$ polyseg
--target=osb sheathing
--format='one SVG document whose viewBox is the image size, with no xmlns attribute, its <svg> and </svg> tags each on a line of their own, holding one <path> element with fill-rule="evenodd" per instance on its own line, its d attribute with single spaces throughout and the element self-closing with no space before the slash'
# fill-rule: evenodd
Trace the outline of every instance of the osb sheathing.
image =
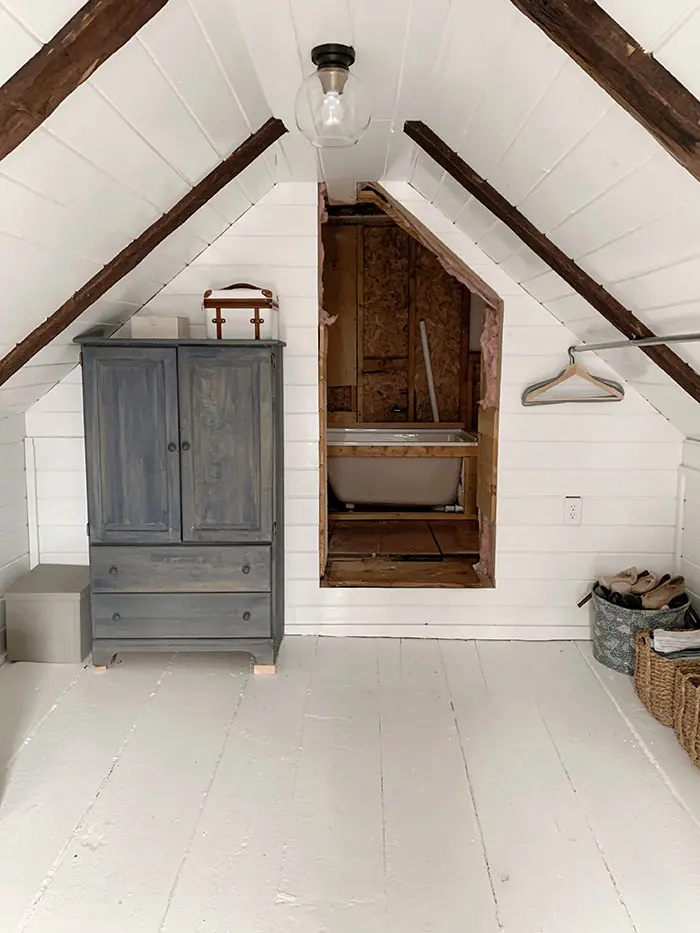
<svg viewBox="0 0 700 933">
<path fill-rule="evenodd" d="M 363 420 L 370 423 L 377 422 L 406 421 L 406 414 L 408 401 L 407 380 L 407 371 L 390 371 L 386 372 L 365 373 L 363 377 Z M 393 409 L 402 409 L 394 413 Z"/>
<path fill-rule="evenodd" d="M 408 358 L 409 258 L 409 236 L 399 227 L 368 227 L 363 228 L 363 297 L 362 308 L 363 330 L 363 357 L 368 358 Z"/>
<path fill-rule="evenodd" d="M 327 403 L 329 412 L 350 412 L 354 410 L 353 391 L 355 387 L 349 386 L 327 386 Z"/>
<path fill-rule="evenodd" d="M 425 321 L 440 421 L 460 422 L 462 312 L 463 288 L 453 277 L 447 274 L 435 256 L 419 243 L 416 248 L 415 271 L 416 311 L 415 342 L 416 370 L 415 377 L 416 421 L 433 421 L 419 329 L 419 320 Z"/>
</svg>

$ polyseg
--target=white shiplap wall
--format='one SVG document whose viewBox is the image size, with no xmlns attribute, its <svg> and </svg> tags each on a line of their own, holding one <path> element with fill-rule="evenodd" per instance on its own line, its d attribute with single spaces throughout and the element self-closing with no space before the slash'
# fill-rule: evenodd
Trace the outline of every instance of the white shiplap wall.
<svg viewBox="0 0 700 933">
<path fill-rule="evenodd" d="M 202 329 L 201 297 L 205 288 L 248 279 L 276 290 L 280 295 L 282 335 L 288 343 L 285 359 L 287 610 L 289 631 L 358 634 L 550 638 L 587 635 L 587 615 L 574 605 L 595 575 L 634 563 L 665 571 L 673 568 L 678 474 L 683 437 L 631 387 L 621 404 L 522 409 L 519 396 L 525 384 L 559 370 L 573 336 L 448 220 L 407 185 L 392 186 L 393 193 L 468 262 L 505 299 L 505 319 L 499 485 L 497 588 L 488 590 L 321 589 L 318 580 L 317 246 L 317 191 L 313 184 L 280 184 L 271 191 L 145 307 L 148 313 L 186 313 Z M 86 562 L 84 474 L 79 376 L 76 370 L 27 414 L 27 427 L 36 451 L 40 553 L 43 560 Z M 583 496 L 583 525 L 571 528 L 563 525 L 564 496 Z M 609 371 L 603 362 L 593 365 L 602 375 Z"/>
<path fill-rule="evenodd" d="M 29 568 L 29 553 L 27 503 L 27 486 L 25 470 L 25 420 L 23 415 L 10 415 L 0 418 L 0 594 Z M 5 622 L 4 603 L 0 600 L 0 664 L 4 656 L 5 648 Z"/>
<path fill-rule="evenodd" d="M 683 479 L 684 501 L 682 511 L 681 554 L 681 563 L 680 572 L 686 577 L 686 585 L 696 607 L 700 612 L 700 441 L 688 440 L 684 444 L 682 473 Z"/>
<path fill-rule="evenodd" d="M 138 34 L 77 88 L 35 132 L 1 162 L 0 169 L 0 287 L 3 297 L 1 356 L 56 310 L 68 297 L 178 200 L 271 115 L 232 9 L 216 0 L 172 0 Z M 275 146 L 156 250 L 143 265 L 100 299 L 75 327 L 70 328 L 0 389 L 0 411 L 23 412 L 69 371 L 78 357 L 71 338 L 88 324 L 125 321 L 272 186 L 282 152 Z M 83 5 L 75 0 L 0 0 L 0 81 L 10 76 Z"/>
</svg>

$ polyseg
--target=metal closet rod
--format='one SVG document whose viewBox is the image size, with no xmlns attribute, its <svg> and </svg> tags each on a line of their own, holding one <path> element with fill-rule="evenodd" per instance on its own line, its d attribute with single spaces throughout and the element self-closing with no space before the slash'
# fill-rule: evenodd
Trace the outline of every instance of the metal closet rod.
<svg viewBox="0 0 700 933">
<path fill-rule="evenodd" d="M 657 336 L 637 339 L 633 338 L 625 341 L 607 342 L 592 344 L 585 344 L 575 345 L 569 348 L 569 355 L 580 352 L 622 348 L 633 346 L 648 346 L 663 345 L 678 342 L 687 342 L 700 341 L 700 333 L 665 336 Z"/>
</svg>

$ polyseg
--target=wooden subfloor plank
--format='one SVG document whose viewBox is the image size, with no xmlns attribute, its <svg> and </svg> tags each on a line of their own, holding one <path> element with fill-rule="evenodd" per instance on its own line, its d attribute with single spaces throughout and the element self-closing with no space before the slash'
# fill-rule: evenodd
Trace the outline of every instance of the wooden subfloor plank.
<svg viewBox="0 0 700 933">
<path fill-rule="evenodd" d="M 473 561 L 467 558 L 450 558 L 439 561 L 423 560 L 397 561 L 383 558 L 352 559 L 332 558 L 328 562 L 324 585 L 334 587 L 407 587 L 414 588 L 437 587 L 453 588 L 468 587 L 479 587 L 483 585 L 480 576 L 474 571 Z"/>
<path fill-rule="evenodd" d="M 430 522 L 430 529 L 442 554 L 446 556 L 479 555 L 479 540 L 478 521 L 434 522 Z"/>
<path fill-rule="evenodd" d="M 519 647 L 524 643 L 491 642 L 441 642 L 461 741 L 474 795 L 503 929 L 527 933 L 589 933 L 595 929 L 610 933 L 636 933 L 569 777 L 536 700 L 535 676 Z M 589 758 L 589 769 L 598 773 L 603 794 L 607 757 L 597 760 Z M 589 689 L 577 698 L 581 709 L 585 709 L 594 690 Z M 517 667 L 521 672 L 519 682 L 512 674 Z M 549 675 L 556 662 L 546 665 Z"/>
<path fill-rule="evenodd" d="M 341 523 L 337 524 L 331 536 L 329 551 L 331 557 L 374 556 L 397 558 L 404 556 L 440 557 L 440 551 L 427 522 L 423 521 L 404 522 L 382 521 L 349 524 Z"/>
<path fill-rule="evenodd" d="M 121 665 L 98 677 L 91 669 L 83 670 L 71 689 L 62 693 L 66 679 L 75 675 L 69 666 L 17 664 L 0 670 L 0 700 L 24 695 L 28 710 L 36 710 L 37 700 L 43 705 L 48 701 L 47 683 L 53 683 L 52 711 L 34 731 L 29 742 L 19 751 L 9 771 L 4 789 L 0 785 L 0 928 L 8 933 L 17 930 L 23 917 L 28 917 L 59 864 L 75 830 L 95 800 L 138 721 L 157 690 L 169 659 L 152 655 L 130 660 L 128 676 L 122 676 Z M 104 827 L 89 823 L 83 826 L 69 855 L 96 852 L 102 844 Z M 50 931 L 82 928 L 60 923 L 58 916 L 48 918 L 46 926 L 38 927 L 31 920 L 28 929 Z M 0 717 L 21 718 L 21 710 L 16 703 L 10 706 L 0 705 Z M 106 893 L 107 903 L 116 900 L 113 891 Z M 27 690 L 17 689 L 23 679 Z"/>
<path fill-rule="evenodd" d="M 237 661 L 228 655 L 177 656 L 125 747 L 110 776 L 79 825 L 23 933 L 94 930 L 103 933 L 124 933 L 128 930 L 159 930 L 177 874 L 190 842 L 223 745 L 224 738 L 246 680 L 250 677 L 249 659 Z M 120 669 L 110 670 L 99 682 L 119 677 Z"/>
<path fill-rule="evenodd" d="M 430 530 L 428 523 L 423 521 L 409 522 L 387 522 L 378 523 L 380 540 L 378 554 L 386 557 L 401 556 L 440 556 L 440 551 Z"/>
<path fill-rule="evenodd" d="M 340 556 L 360 556 L 377 554 L 379 547 L 379 534 L 376 522 L 364 522 L 352 525 L 341 523 L 335 523 L 329 541 L 329 558 Z"/>
</svg>

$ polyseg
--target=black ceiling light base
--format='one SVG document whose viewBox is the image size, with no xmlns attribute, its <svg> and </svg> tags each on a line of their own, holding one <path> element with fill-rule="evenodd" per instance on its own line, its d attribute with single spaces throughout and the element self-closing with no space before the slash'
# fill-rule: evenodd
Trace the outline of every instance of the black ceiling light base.
<svg viewBox="0 0 700 933">
<path fill-rule="evenodd" d="M 353 47 L 347 45 L 335 43 L 326 43 L 313 48 L 311 54 L 311 59 L 314 65 L 318 68 L 335 67 L 336 68 L 349 69 L 355 61 L 355 51 Z"/>
</svg>

